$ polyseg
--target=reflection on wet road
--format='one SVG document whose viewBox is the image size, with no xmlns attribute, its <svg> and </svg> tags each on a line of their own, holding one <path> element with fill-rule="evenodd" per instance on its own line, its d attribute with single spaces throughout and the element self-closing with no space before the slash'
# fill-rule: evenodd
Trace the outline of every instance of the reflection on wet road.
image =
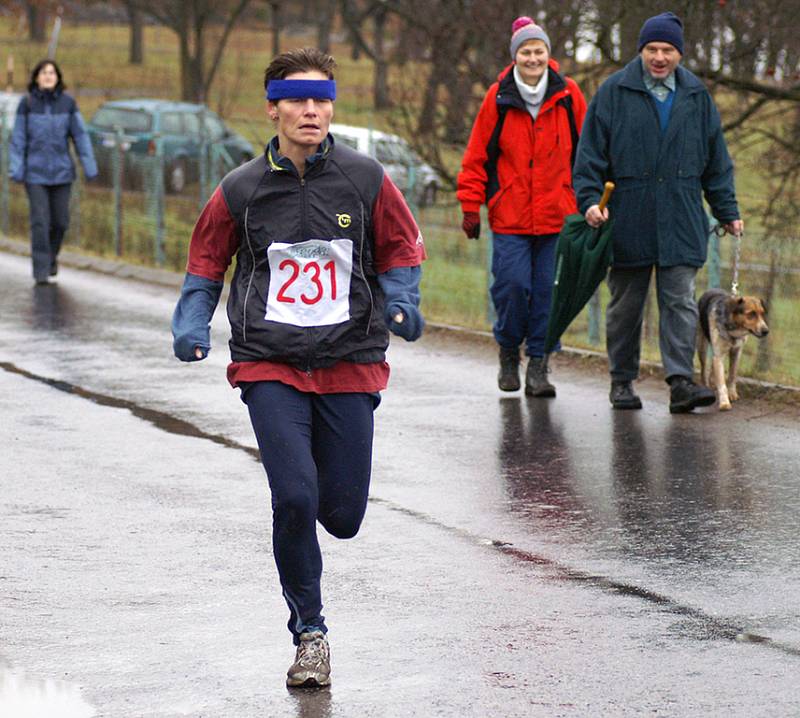
<svg viewBox="0 0 800 718">
<path fill-rule="evenodd" d="M 83 700 L 78 686 L 50 679 L 33 679 L 20 672 L 0 664 L 0 714 L 7 718 L 44 718 L 50 716 L 61 718 L 93 718 L 97 712 Z"/>
<path fill-rule="evenodd" d="M 796 597 L 800 591 L 800 558 L 798 454 L 800 426 L 796 412 L 740 403 L 730 414 L 668 415 L 664 387 L 655 379 L 642 382 L 643 412 L 611 412 L 604 378 L 556 361 L 557 400 L 543 401 L 499 394 L 494 386 L 494 351 L 479 344 L 432 333 L 417 345 L 392 346 L 393 381 L 376 416 L 375 476 L 365 532 L 353 549 L 330 545 L 332 612 L 359 598 L 334 650 L 335 688 L 315 694 L 271 693 L 280 683 L 281 657 L 258 655 L 275 685 L 210 713 L 187 707 L 182 715 L 256 715 L 254 706 L 269 706 L 270 714 L 322 718 L 355 715 L 556 715 L 566 705 L 580 706 L 576 714 L 638 714 L 671 705 L 680 716 L 699 704 L 734 715 L 755 715 L 759 691 L 780 691 L 778 714 L 798 703 L 800 688 L 782 679 L 800 667 L 800 625 Z M 207 362 L 186 367 L 171 359 L 168 320 L 175 292 L 66 270 L 60 285 L 31 288 L 24 272 L 24 261 L 0 255 L 0 385 L 46 398 L 25 421 L 31 433 L 53 431 L 66 419 L 61 403 L 129 416 L 123 435 L 141 437 L 142 473 L 150 482 L 165 474 L 169 482 L 147 492 L 172 511 L 186 510 L 170 498 L 184 478 L 172 459 L 158 460 L 153 435 L 203 442 L 206 466 L 233 451 L 231 481 L 259 480 L 255 446 L 240 399 L 224 383 L 226 320 L 219 313 L 213 324 L 215 348 Z M 469 683 L 444 687 L 435 667 L 457 654 Z M 382 698 L 368 697 L 357 682 L 366 673 L 392 687 Z M 652 689 L 645 699 L 620 677 L 636 666 Z M 223 521 L 224 512 L 186 521 L 187 548 L 205 520 Z M 260 546 L 268 525 L 254 521 L 245 534 Z M 14 665 L 27 666 L 25 642 L 7 655 Z M 21 532 L 26 520 L 17 503 L 6 512 Z M 116 699 L 95 685 L 93 706 Z M 235 539 L 241 525 L 207 530 Z M 512 708 L 501 696 L 509 689 L 523 701 Z M 372 644 L 385 630 L 394 636 L 383 649 Z M 588 650 L 595 682 L 580 667 Z M 219 565 L 247 563 L 220 554 Z M 256 498 L 241 503 L 242 523 Z M 436 630 L 446 625 L 451 633 L 437 641 Z M 98 481 L 87 467 L 87 491 Z M 715 675 L 715 687 L 707 688 L 706 669 Z M 372 628 L 366 636 L 358 633 L 359 620 Z M 158 541 L 175 542 L 170 528 Z"/>
</svg>

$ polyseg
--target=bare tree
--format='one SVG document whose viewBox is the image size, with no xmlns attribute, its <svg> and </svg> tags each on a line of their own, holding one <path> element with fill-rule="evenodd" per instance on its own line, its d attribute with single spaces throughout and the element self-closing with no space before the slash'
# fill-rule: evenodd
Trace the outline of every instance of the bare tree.
<svg viewBox="0 0 800 718">
<path fill-rule="evenodd" d="M 375 109 L 386 109 L 392 106 L 388 80 L 389 60 L 387 56 L 385 38 L 388 13 L 388 3 L 384 0 L 340 0 L 340 10 L 342 19 L 348 31 L 354 57 L 364 54 L 374 62 L 373 89 L 373 102 Z M 367 29 L 367 20 L 372 20 L 373 31 L 371 44 L 368 40 Z"/>
<path fill-rule="evenodd" d="M 250 0 L 175 0 L 165 3 L 160 0 L 128 0 L 135 6 L 175 32 L 179 40 L 181 95 L 184 100 L 201 102 L 205 101 L 219 67 L 230 33 L 250 3 Z M 219 30 L 213 40 L 209 37 L 213 30 Z M 212 47 L 211 58 L 207 59 L 208 46 Z"/>
<path fill-rule="evenodd" d="M 414 62 L 415 70 L 404 75 L 405 87 L 392 87 L 393 94 L 402 98 L 405 130 L 420 153 L 433 164 L 443 154 L 434 148 L 438 142 L 461 147 L 485 90 L 496 78 L 497 72 L 509 62 L 508 43 L 512 19 L 525 12 L 547 29 L 554 55 L 577 80 L 588 98 L 603 79 L 637 55 L 639 30 L 645 19 L 663 11 L 663 0 L 643 0 L 636 4 L 625 0 L 529 0 L 525 2 L 485 3 L 474 0 L 387 0 L 382 4 L 406 24 L 401 62 Z M 684 64 L 706 82 L 712 93 L 726 92 L 727 101 L 721 103 L 724 124 L 730 143 L 746 142 L 766 124 L 784 128 L 800 103 L 800 48 L 794 36 L 794 20 L 798 4 L 782 0 L 720 1 L 675 0 L 670 8 L 684 20 L 685 47 Z M 791 151 L 800 156 L 800 134 L 780 136 L 793 148 L 777 160 L 788 168 Z M 778 140 L 761 135 L 765 151 Z M 443 167 L 437 167 L 446 176 L 453 176 Z"/>
<path fill-rule="evenodd" d="M 28 26 L 29 39 L 33 42 L 45 42 L 47 38 L 46 35 L 46 29 L 48 13 L 50 9 L 50 3 L 45 0 L 26 0 L 23 4 L 27 20 Z"/>
<path fill-rule="evenodd" d="M 143 14 L 141 10 L 135 3 L 130 0 L 124 0 L 123 3 L 127 11 L 129 19 L 130 34 L 129 39 L 129 64 L 142 64 L 144 60 L 144 27 Z"/>
<path fill-rule="evenodd" d="M 330 53 L 330 38 L 332 26 L 335 18 L 336 6 L 336 0 L 318 0 L 318 4 L 316 12 L 317 38 L 317 48 L 326 53 Z"/>
<path fill-rule="evenodd" d="M 272 43 L 272 53 L 273 57 L 280 54 L 280 36 L 282 28 L 282 23 L 281 4 L 280 0 L 272 0 L 268 3 L 270 7 L 270 16 Z"/>
</svg>

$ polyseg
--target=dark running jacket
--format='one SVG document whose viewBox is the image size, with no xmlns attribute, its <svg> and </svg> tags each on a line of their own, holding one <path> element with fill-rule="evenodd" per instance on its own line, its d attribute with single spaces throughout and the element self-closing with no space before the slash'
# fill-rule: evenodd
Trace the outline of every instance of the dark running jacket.
<svg viewBox="0 0 800 718">
<path fill-rule="evenodd" d="M 229 344 L 233 362 L 281 362 L 306 370 L 332 366 L 341 360 L 364 364 L 384 361 L 389 339 L 384 310 L 384 294 L 377 275 L 399 267 L 417 267 L 425 256 L 421 235 L 397 190 L 376 161 L 342 145 L 334 144 L 330 136 L 301 179 L 291 163 L 278 155 L 273 141 L 263 154 L 228 174 L 212 197 L 194 230 L 186 275 L 220 283 L 234 253 L 237 265 L 230 287 L 227 309 L 232 335 Z M 345 320 L 323 325 L 305 326 L 268 319 L 268 295 L 283 292 L 300 307 L 300 300 L 315 299 L 316 289 L 309 297 L 296 290 L 291 282 L 296 276 L 288 269 L 274 282 L 269 259 L 269 247 L 277 243 L 291 245 L 312 240 L 350 240 L 353 247 L 348 299 L 349 315 Z M 316 275 L 320 289 L 330 292 L 330 275 L 323 270 Z M 382 221 L 376 242 L 376 217 Z"/>
<path fill-rule="evenodd" d="M 11 139 L 9 174 L 12 180 L 29 184 L 55 185 L 72 183 L 77 176 L 69 150 L 68 140 L 72 138 L 87 179 L 93 179 L 98 173 L 90 139 L 75 101 L 70 95 L 60 90 L 46 91 L 35 89 L 20 100 Z"/>
</svg>

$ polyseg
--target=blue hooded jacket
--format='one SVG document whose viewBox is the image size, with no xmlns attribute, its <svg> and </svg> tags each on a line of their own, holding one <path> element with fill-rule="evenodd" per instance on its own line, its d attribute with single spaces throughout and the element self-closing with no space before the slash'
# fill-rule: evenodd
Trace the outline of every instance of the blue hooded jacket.
<svg viewBox="0 0 800 718">
<path fill-rule="evenodd" d="M 20 100 L 11 140 L 9 173 L 12 180 L 29 184 L 49 185 L 68 184 L 76 179 L 76 171 L 69 151 L 68 138 L 72 138 L 87 179 L 95 178 L 98 172 L 89 136 L 75 100 L 62 90 L 46 91 L 35 89 Z"/>
</svg>

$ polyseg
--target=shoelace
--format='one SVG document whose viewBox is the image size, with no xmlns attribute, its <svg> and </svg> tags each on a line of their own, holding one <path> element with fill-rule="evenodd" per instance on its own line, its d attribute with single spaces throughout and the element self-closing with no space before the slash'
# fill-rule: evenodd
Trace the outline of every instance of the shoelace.
<svg viewBox="0 0 800 718">
<path fill-rule="evenodd" d="M 327 653 L 325 640 L 320 637 L 310 641 L 303 641 L 300 645 L 300 655 L 298 659 L 299 664 L 317 667 L 327 660 Z"/>
</svg>

